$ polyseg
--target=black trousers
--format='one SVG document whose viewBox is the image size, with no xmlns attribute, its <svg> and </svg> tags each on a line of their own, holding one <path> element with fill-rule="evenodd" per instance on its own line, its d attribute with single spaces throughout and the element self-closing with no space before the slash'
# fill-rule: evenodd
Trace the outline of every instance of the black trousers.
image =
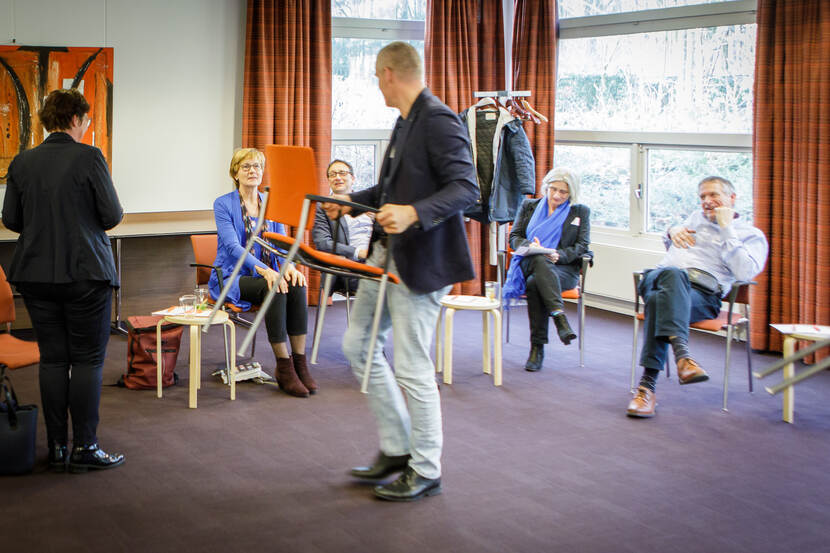
<svg viewBox="0 0 830 553">
<path fill-rule="evenodd" d="M 550 313 L 563 308 L 562 291 L 574 288 L 578 284 L 579 272 L 578 268 L 572 265 L 557 265 L 544 255 L 532 255 L 522 259 L 520 267 L 526 279 L 526 291 L 531 342 L 533 344 L 548 344 L 549 321 Z"/>
<path fill-rule="evenodd" d="M 281 343 L 286 341 L 286 335 L 295 336 L 307 334 L 307 295 L 305 286 L 296 286 L 289 284 L 287 294 L 276 293 L 264 317 L 269 343 Z M 262 305 L 268 293 L 267 281 L 263 278 L 257 277 L 243 276 L 239 278 L 240 298 L 255 305 Z"/>
<path fill-rule="evenodd" d="M 68 414 L 71 414 L 74 446 L 96 445 L 103 366 L 110 332 L 112 289 L 108 282 L 96 281 L 80 281 L 66 284 L 40 283 L 22 283 L 17 286 L 22 295 L 36 334 L 41 357 L 39 371 L 40 389 L 48 443 L 68 444 Z"/>
<path fill-rule="evenodd" d="M 349 278 L 342 276 L 335 276 L 332 283 L 331 292 L 337 292 L 346 295 L 347 289 L 347 283 L 348 285 L 348 295 L 353 296 L 356 294 L 360 279 L 353 277 Z"/>
</svg>

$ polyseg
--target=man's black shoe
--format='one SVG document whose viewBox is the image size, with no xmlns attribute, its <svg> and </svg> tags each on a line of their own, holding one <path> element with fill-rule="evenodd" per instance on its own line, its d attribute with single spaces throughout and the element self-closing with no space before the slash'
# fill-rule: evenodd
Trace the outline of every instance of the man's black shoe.
<svg viewBox="0 0 830 553">
<path fill-rule="evenodd" d="M 573 330 L 571 328 L 564 312 L 560 312 L 552 316 L 560 339 L 565 345 L 569 345 L 570 342 L 577 337 Z"/>
<path fill-rule="evenodd" d="M 544 356 L 544 344 L 538 344 L 532 343 L 530 353 L 525 366 L 525 370 L 532 372 L 539 371 L 542 367 Z"/>
<path fill-rule="evenodd" d="M 414 501 L 418 500 L 426 496 L 430 496 L 440 494 L 442 490 L 440 478 L 434 479 L 425 478 L 417 474 L 411 467 L 407 466 L 404 472 L 393 482 L 383 485 L 376 486 L 373 491 L 377 497 L 384 500 L 401 502 Z"/>
<path fill-rule="evenodd" d="M 69 460 L 69 471 L 73 473 L 82 473 L 91 470 L 99 470 L 113 468 L 119 466 L 124 462 L 125 458 L 123 454 L 109 454 L 100 449 L 96 443 L 88 446 L 77 446 L 73 448 L 71 456 Z"/>
<path fill-rule="evenodd" d="M 363 479 L 375 480 L 384 478 L 394 473 L 399 472 L 405 469 L 410 458 L 409 454 L 397 456 L 388 456 L 381 451 L 372 465 L 368 467 L 354 467 L 350 472 L 352 476 Z"/>
</svg>

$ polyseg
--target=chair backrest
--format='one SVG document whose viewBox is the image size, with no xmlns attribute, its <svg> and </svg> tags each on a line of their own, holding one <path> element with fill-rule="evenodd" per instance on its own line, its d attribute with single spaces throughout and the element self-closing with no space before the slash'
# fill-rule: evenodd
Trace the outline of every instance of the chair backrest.
<svg viewBox="0 0 830 553">
<path fill-rule="evenodd" d="M 191 242 L 193 250 L 195 263 L 201 265 L 213 265 L 217 254 L 218 236 L 214 234 L 204 234 L 200 235 L 191 235 Z M 211 270 L 209 267 L 196 267 L 196 282 L 197 286 L 207 284 L 210 278 Z"/>
<path fill-rule="evenodd" d="M 299 227 L 302 210 L 303 202 L 307 194 L 319 194 L 319 185 L 316 175 L 316 168 L 313 150 L 309 147 L 280 145 L 265 145 L 266 167 L 268 174 L 268 185 L 270 189 L 269 199 L 266 209 L 266 218 L 295 228 Z M 308 216 L 307 229 L 311 230 L 314 220 L 313 213 Z"/>
<path fill-rule="evenodd" d="M 5 273 L 0 266 L 0 323 L 10 323 L 14 321 L 16 317 L 13 295 L 11 288 L 6 279 Z"/>
</svg>

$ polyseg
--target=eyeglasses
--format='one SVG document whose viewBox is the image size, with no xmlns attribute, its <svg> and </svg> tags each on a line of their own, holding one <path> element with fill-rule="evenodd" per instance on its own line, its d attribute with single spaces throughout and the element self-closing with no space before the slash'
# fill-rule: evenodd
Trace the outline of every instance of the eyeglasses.
<svg viewBox="0 0 830 553">
<path fill-rule="evenodd" d="M 330 178 L 341 177 L 341 178 L 351 174 L 351 172 L 347 170 L 342 170 L 338 171 L 333 171 L 328 173 L 328 178 Z"/>
<path fill-rule="evenodd" d="M 240 170 L 246 172 L 251 170 L 252 169 L 258 172 L 259 171 L 263 170 L 263 165 L 259 163 L 244 163 L 240 165 Z"/>
</svg>

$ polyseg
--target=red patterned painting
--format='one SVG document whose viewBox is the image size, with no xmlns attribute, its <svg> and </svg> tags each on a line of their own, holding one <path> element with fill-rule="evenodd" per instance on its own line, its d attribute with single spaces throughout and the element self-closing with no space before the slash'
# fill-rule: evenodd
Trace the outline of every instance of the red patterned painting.
<svg viewBox="0 0 830 553">
<path fill-rule="evenodd" d="M 60 88 L 78 88 L 84 95 L 91 107 L 89 115 L 92 120 L 91 128 L 84 138 L 84 142 L 100 148 L 111 167 L 112 109 L 113 81 L 113 48 L 83 47 L 61 47 L 0 45 L 0 152 L 0 185 L 5 183 L 9 164 L 18 153 L 41 144 L 46 134 L 37 116 L 43 100 L 50 91 Z"/>
</svg>

